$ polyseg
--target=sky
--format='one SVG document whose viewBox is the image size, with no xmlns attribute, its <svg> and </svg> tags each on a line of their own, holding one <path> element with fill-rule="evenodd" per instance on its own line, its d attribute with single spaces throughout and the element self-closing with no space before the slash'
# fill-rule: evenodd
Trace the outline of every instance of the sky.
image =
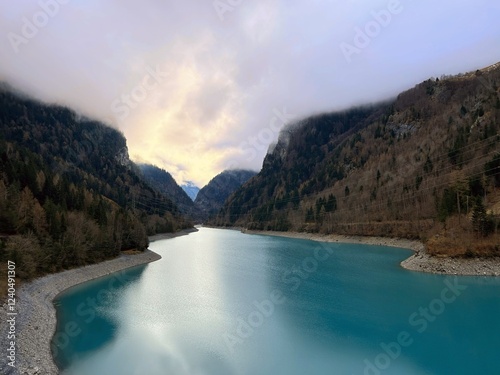
<svg viewBox="0 0 500 375">
<path fill-rule="evenodd" d="M 190 179 L 201 187 L 222 170 L 235 168 L 260 170 L 264 156 L 284 125 L 310 115 L 388 99 L 428 78 L 474 70 L 500 61 L 500 2 L 493 0 L 138 0 L 0 0 L 0 79 L 44 102 L 66 105 L 87 116 L 101 120 L 121 130 L 127 138 L 130 157 L 135 161 L 152 163 L 169 171 L 180 184 Z"/>
</svg>

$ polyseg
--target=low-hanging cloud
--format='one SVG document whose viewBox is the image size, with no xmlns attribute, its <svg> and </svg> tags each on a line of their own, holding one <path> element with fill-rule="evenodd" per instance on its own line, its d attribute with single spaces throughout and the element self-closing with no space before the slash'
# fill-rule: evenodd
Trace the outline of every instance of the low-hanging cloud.
<svg viewBox="0 0 500 375">
<path fill-rule="evenodd" d="M 252 159 L 242 148 L 245 142 L 262 134 L 276 115 L 275 111 L 285 109 L 297 119 L 312 114 L 385 99 L 429 77 L 477 69 L 500 60 L 500 54 L 496 48 L 500 40 L 500 4 L 488 0 L 434 1 L 393 0 L 351 1 L 339 0 L 293 1 L 277 0 L 208 1 L 186 0 L 181 2 L 152 0 L 138 2 L 130 0 L 89 1 L 65 0 L 16 1 L 0 0 L 0 79 L 44 101 L 67 105 L 82 113 L 105 121 L 125 132 L 132 158 L 153 163 L 169 170 L 179 182 L 191 179 L 201 186 L 227 166 L 259 169 L 268 146 L 256 148 Z M 346 57 L 345 45 L 353 47 L 353 53 Z"/>
</svg>

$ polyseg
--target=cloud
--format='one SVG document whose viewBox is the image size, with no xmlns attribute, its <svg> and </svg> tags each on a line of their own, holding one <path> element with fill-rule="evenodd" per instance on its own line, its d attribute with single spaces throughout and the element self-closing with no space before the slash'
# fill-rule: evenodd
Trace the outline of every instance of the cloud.
<svg viewBox="0 0 500 375">
<path fill-rule="evenodd" d="M 259 169 L 268 147 L 257 147 L 253 156 L 244 148 L 249 139 L 263 134 L 275 116 L 274 111 L 285 108 L 299 118 L 315 113 L 340 109 L 353 105 L 385 99 L 429 77 L 477 69 L 500 60 L 500 53 L 494 48 L 500 40 L 500 4 L 486 0 L 434 1 L 386 0 L 360 1 L 321 0 L 307 1 L 264 0 L 242 1 L 238 5 L 226 7 L 222 19 L 211 1 L 186 0 L 181 2 L 152 0 L 136 1 L 61 0 L 17 1 L 0 0 L 0 78 L 44 101 L 68 105 L 83 113 L 109 122 L 126 133 L 131 156 L 156 164 L 169 170 L 179 182 L 191 179 L 201 186 L 227 166 Z M 364 45 L 355 42 L 359 31 L 371 34 Z M 352 45 L 357 51 L 347 59 L 341 43 Z M 13 43 L 13 34 L 25 39 L 22 43 Z M 396 3 L 400 12 L 389 13 Z"/>
</svg>

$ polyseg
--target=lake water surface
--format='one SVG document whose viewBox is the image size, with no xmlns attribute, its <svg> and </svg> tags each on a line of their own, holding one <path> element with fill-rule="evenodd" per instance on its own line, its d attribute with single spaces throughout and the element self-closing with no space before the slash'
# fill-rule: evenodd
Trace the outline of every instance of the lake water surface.
<svg viewBox="0 0 500 375">
<path fill-rule="evenodd" d="M 52 342 L 56 361 L 66 375 L 276 375 L 395 374 L 400 375 L 443 374 L 500 374 L 500 278 L 449 277 L 404 271 L 398 264 L 412 252 L 388 247 L 345 244 L 326 244 L 303 240 L 241 234 L 236 231 L 201 228 L 199 232 L 176 238 L 152 243 L 150 248 L 162 256 L 162 260 L 124 271 L 72 288 L 59 297 L 56 303 L 58 314 L 58 330 Z"/>
</svg>

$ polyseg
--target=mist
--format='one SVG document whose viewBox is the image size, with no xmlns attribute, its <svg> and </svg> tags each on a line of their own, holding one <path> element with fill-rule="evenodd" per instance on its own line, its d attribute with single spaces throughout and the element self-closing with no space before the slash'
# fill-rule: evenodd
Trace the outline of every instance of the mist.
<svg viewBox="0 0 500 375">
<path fill-rule="evenodd" d="M 67 0 L 15 1 L 0 0 L 0 80 L 44 102 L 65 105 L 86 116 L 99 119 L 119 129 L 125 134 L 132 159 L 155 164 L 169 171 L 179 183 L 190 180 L 201 186 L 224 169 L 235 168 L 259 170 L 270 144 L 276 141 L 283 126 L 313 114 L 344 109 L 352 106 L 382 101 L 428 78 L 475 70 L 500 61 L 500 51 L 494 47 L 500 43 L 500 3 L 490 1 L 412 1 L 408 0 L 370 1 L 296 1 L 262 0 L 233 2 L 185 0 L 181 2 L 150 0 L 140 2 L 111 0 L 104 3 L 96 0 L 82 2 Z"/>
</svg>

